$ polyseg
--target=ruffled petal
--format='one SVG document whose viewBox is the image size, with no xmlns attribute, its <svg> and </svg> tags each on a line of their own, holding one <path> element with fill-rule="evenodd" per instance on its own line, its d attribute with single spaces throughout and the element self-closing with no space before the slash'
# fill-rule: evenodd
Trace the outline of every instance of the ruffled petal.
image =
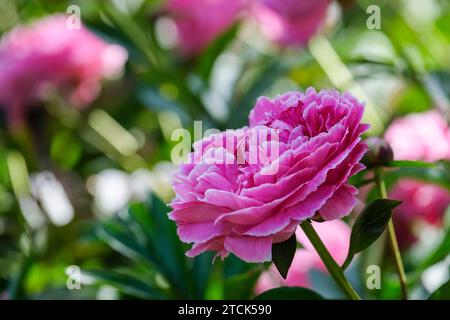
<svg viewBox="0 0 450 320">
<path fill-rule="evenodd" d="M 238 257 L 247 262 L 252 262 L 257 263 L 271 261 L 272 259 L 272 255 L 271 251 L 272 247 L 272 237 L 265 237 L 261 238 L 257 237 L 240 237 L 226 237 L 224 245 L 226 250 L 233 253 Z"/>
</svg>

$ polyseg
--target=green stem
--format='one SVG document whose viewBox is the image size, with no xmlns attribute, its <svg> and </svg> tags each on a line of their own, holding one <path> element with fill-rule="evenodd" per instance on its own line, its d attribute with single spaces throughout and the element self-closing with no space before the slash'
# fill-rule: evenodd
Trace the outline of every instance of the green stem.
<svg viewBox="0 0 450 320">
<path fill-rule="evenodd" d="M 353 288 L 345 276 L 341 267 L 337 264 L 328 251 L 313 227 L 310 221 L 306 220 L 300 225 L 304 232 L 319 255 L 325 266 L 332 277 L 336 283 L 349 299 L 356 300 L 362 300 Z"/>
<path fill-rule="evenodd" d="M 396 236 L 395 231 L 394 224 L 391 218 L 388 224 L 388 233 L 389 243 L 392 253 L 394 257 L 395 266 L 399 277 L 402 294 L 402 299 L 406 300 L 408 299 L 407 286 L 407 282 L 402 260 Z M 377 186 L 379 190 L 382 199 L 387 199 L 387 193 L 385 183 L 383 177 L 382 168 L 375 168 L 375 177 Z"/>
</svg>

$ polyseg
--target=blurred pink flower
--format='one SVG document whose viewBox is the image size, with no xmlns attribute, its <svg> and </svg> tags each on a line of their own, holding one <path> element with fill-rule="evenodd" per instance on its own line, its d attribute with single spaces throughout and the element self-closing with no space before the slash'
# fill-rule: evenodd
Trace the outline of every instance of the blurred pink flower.
<svg viewBox="0 0 450 320">
<path fill-rule="evenodd" d="M 318 270 L 323 272 L 327 272 L 325 266 L 302 230 L 298 229 L 296 233 L 298 241 L 305 249 L 298 249 L 296 253 L 286 279 L 283 279 L 279 274 L 273 264 L 268 271 L 262 273 L 256 284 L 255 293 L 259 294 L 270 289 L 282 286 L 292 286 L 311 287 L 310 271 L 314 270 Z M 351 231 L 350 227 L 340 220 L 318 223 L 313 223 L 314 227 L 330 253 L 335 260 L 340 264 L 344 263 L 349 247 L 349 243 Z"/>
<path fill-rule="evenodd" d="M 260 22 L 263 33 L 270 39 L 284 46 L 295 45 L 303 46 L 307 44 L 308 40 L 316 33 L 323 23 L 326 16 L 327 9 L 330 2 L 329 0 L 256 0 L 253 11 L 256 17 Z"/>
<path fill-rule="evenodd" d="M 263 97 L 258 100 L 250 115 L 250 128 L 234 131 L 228 131 L 208 137 L 194 144 L 194 152 L 190 154 L 188 163 L 182 165 L 173 184 L 176 196 L 171 205 L 173 209 L 169 217 L 177 222 L 180 240 L 195 243 L 187 255 L 194 256 L 208 250 L 217 251 L 219 256 L 225 257 L 230 252 L 248 262 L 270 261 L 272 243 L 283 241 L 293 234 L 301 221 L 312 218 L 331 220 L 340 218 L 348 214 L 356 204 L 357 189 L 348 184 L 348 178 L 364 168 L 359 162 L 366 151 L 366 146 L 359 136 L 369 127 L 360 123 L 364 106 L 348 93 L 341 95 L 336 91 L 324 90 L 318 93 L 312 87 L 305 94 L 298 92 L 286 93 L 273 100 Z M 269 139 L 262 141 L 252 139 L 265 129 Z M 258 155 L 264 161 L 252 162 L 252 154 Z"/>
<path fill-rule="evenodd" d="M 412 114 L 400 119 L 395 120 L 386 131 L 385 138 L 394 151 L 394 158 L 398 160 L 410 160 L 433 161 L 450 159 L 450 129 L 443 116 L 436 111 L 430 111 L 424 113 Z M 405 248 L 416 240 L 412 227 L 415 221 L 423 221 L 439 226 L 446 209 L 450 204 L 450 192 L 443 187 L 410 179 L 403 179 L 396 184 L 388 194 L 392 198 L 404 201 L 395 211 L 394 218 L 400 245 Z"/>
<path fill-rule="evenodd" d="M 177 27 L 180 48 L 185 55 L 195 55 L 199 53 L 236 21 L 238 15 L 245 6 L 248 0 L 168 0 L 167 7 L 168 12 L 174 20 Z"/>
<path fill-rule="evenodd" d="M 403 200 L 403 202 L 396 213 L 406 219 L 411 219 L 418 218 L 423 219 L 427 222 L 432 224 L 439 225 L 442 221 L 442 217 L 446 209 L 450 204 L 450 195 L 449 191 L 440 186 L 407 179 L 399 181 L 390 193 L 390 196 L 395 199 Z"/>
<path fill-rule="evenodd" d="M 28 26 L 18 26 L 4 36 L 0 43 L 0 104 L 5 107 L 12 121 L 21 121 L 26 109 L 33 107 L 38 104 L 53 90 L 67 97 L 74 106 L 82 107 L 87 105 L 95 99 L 100 89 L 100 81 L 104 78 L 113 77 L 121 71 L 127 58 L 127 52 L 121 46 L 108 44 L 89 31 L 84 26 L 79 29 L 69 29 L 66 25 L 66 16 L 61 15 L 47 17 Z"/>
<path fill-rule="evenodd" d="M 390 125 L 385 134 L 385 139 L 391 146 L 394 152 L 394 158 L 397 160 L 411 160 L 434 161 L 444 159 L 450 159 L 450 129 L 443 116 L 438 111 L 430 111 L 428 112 L 408 115 L 405 117 L 396 120 Z"/>
</svg>

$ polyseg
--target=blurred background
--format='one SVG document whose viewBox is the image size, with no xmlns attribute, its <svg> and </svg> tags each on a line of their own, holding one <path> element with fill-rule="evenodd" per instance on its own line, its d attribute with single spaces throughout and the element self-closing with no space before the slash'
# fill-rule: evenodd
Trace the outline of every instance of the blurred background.
<svg viewBox="0 0 450 320">
<path fill-rule="evenodd" d="M 396 159 L 436 162 L 436 168 L 401 168 L 390 171 L 388 177 L 391 197 L 405 201 L 394 215 L 413 298 L 426 298 L 450 278 L 450 215 L 446 212 L 450 202 L 450 131 L 447 124 L 450 101 L 450 2 L 445 0 L 352 1 L 218 0 L 120 0 L 102 1 L 0 0 L 0 299 L 160 299 L 183 298 L 216 299 L 222 298 L 247 299 L 265 288 L 286 284 L 271 274 L 271 266 L 246 264 L 233 257 L 211 263 L 212 255 L 207 253 L 192 260 L 184 256 L 187 246 L 178 240 L 173 223 L 167 219 L 168 203 L 173 196 L 169 178 L 176 169 L 171 160 L 172 149 L 180 141 L 172 139 L 173 129 L 185 128 L 193 133 L 194 121 L 202 121 L 202 130 L 238 128 L 246 124 L 249 111 L 261 94 L 272 97 L 285 91 L 330 88 L 351 92 L 366 103 L 365 121 L 371 124 L 369 135 L 385 136 L 393 147 Z M 384 243 L 381 239 L 353 263 L 348 271 L 350 279 L 360 293 L 367 299 L 389 299 L 401 296 L 391 260 L 384 253 Z M 326 297 L 339 298 L 339 291 L 321 267 L 311 267 L 304 271 L 305 282 L 287 284 L 312 287 Z M 382 272 L 381 289 L 369 290 L 366 285 L 368 265 L 380 265 Z M 371 184 L 361 187 L 361 200 L 377 197 Z"/>
</svg>

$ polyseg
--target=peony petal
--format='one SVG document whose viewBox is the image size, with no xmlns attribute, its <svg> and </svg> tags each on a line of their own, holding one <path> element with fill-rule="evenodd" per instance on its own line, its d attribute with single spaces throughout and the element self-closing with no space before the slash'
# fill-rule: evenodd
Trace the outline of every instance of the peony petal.
<svg viewBox="0 0 450 320">
<path fill-rule="evenodd" d="M 243 236 L 241 237 L 226 237 L 224 245 L 226 250 L 233 253 L 238 257 L 247 262 L 262 262 L 271 261 L 272 257 L 272 238 L 270 237 L 256 238 L 258 237 L 247 237 Z"/>
<path fill-rule="evenodd" d="M 308 168 L 306 167 L 289 176 L 280 178 L 276 183 L 267 183 L 256 187 L 244 189 L 241 193 L 241 195 L 266 203 L 282 197 L 286 195 L 286 190 L 294 190 L 300 186 L 306 183 L 313 175 L 316 170 L 313 168 Z"/>
<path fill-rule="evenodd" d="M 204 222 L 206 223 L 201 223 L 179 224 L 177 231 L 179 237 L 181 241 L 188 243 L 195 242 L 200 243 L 208 241 L 215 237 L 216 237 L 224 233 L 226 229 L 224 224 L 215 224 L 211 222 Z"/>
<path fill-rule="evenodd" d="M 204 200 L 212 205 L 223 207 L 227 208 L 231 210 L 238 210 L 244 208 L 250 207 L 259 206 L 263 204 L 262 202 L 248 197 L 243 196 L 230 192 L 220 190 L 210 189 L 205 192 Z"/>
<path fill-rule="evenodd" d="M 321 187 L 296 205 L 286 210 L 284 210 L 270 217 L 263 222 L 252 227 L 239 230 L 241 234 L 251 236 L 268 236 L 273 235 L 279 232 L 289 225 L 292 220 L 301 221 L 313 217 L 318 210 L 326 203 L 327 199 L 333 195 L 334 188 L 330 186 L 325 187 Z"/>
<path fill-rule="evenodd" d="M 314 192 L 310 194 L 307 198 L 295 205 L 286 210 L 285 213 L 295 220 L 302 221 L 313 217 L 319 209 L 321 209 L 330 197 L 332 197 L 334 189 L 332 186 L 321 186 Z"/>
<path fill-rule="evenodd" d="M 241 227 L 243 226 L 238 226 L 233 229 L 233 231 L 239 234 L 250 236 L 254 236 L 258 237 L 267 236 L 273 235 L 279 232 L 288 226 L 291 222 L 291 218 L 283 212 L 281 212 L 270 217 L 263 222 L 254 226 L 249 227 L 247 226 Z"/>
<path fill-rule="evenodd" d="M 169 214 L 169 218 L 180 223 L 189 223 L 208 222 L 212 222 L 220 215 L 229 211 L 226 209 L 196 201 L 195 202 L 191 202 L 191 206 L 183 208 L 176 209 Z"/>
<path fill-rule="evenodd" d="M 358 202 L 357 198 L 355 196 L 358 192 L 358 190 L 352 186 L 348 185 L 344 185 L 335 191 L 333 195 L 320 210 L 319 212 L 322 218 L 326 220 L 330 220 L 339 219 L 349 214 Z"/>
<path fill-rule="evenodd" d="M 192 248 L 188 251 L 186 252 L 186 256 L 190 257 L 194 257 L 206 251 L 216 251 L 223 257 L 224 257 L 228 254 L 225 250 L 224 245 L 224 238 L 216 238 L 206 242 L 194 244 Z"/>
</svg>

